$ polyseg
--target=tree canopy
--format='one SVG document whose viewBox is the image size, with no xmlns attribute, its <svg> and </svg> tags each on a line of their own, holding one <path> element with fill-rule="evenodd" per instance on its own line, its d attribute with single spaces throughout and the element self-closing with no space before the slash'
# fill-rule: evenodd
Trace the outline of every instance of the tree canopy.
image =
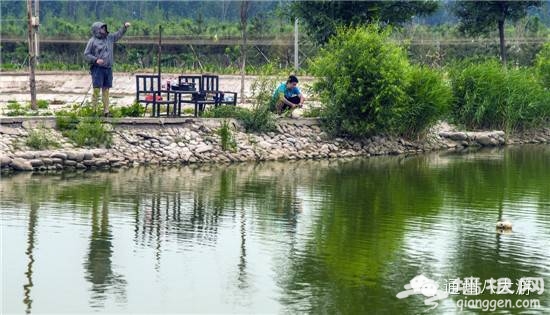
<svg viewBox="0 0 550 315">
<path fill-rule="evenodd" d="M 506 64 L 506 53 L 504 29 L 506 21 L 510 21 L 514 22 L 526 16 L 529 8 L 541 6 L 543 2 L 539 0 L 533 1 L 457 1 L 454 7 L 455 14 L 459 20 L 459 30 L 465 34 L 473 36 L 488 33 L 494 30 L 498 27 L 500 40 L 500 53 L 502 62 Z"/>
<path fill-rule="evenodd" d="M 367 24 L 374 21 L 378 21 L 384 24 L 398 25 L 409 20 L 413 17 L 419 15 L 427 15 L 436 11 L 438 7 L 438 1 L 433 0 L 413 1 L 347 1 L 326 0 L 322 1 L 299 1 L 294 3 L 291 7 L 293 15 L 301 19 L 306 24 L 308 31 L 318 42 L 323 43 L 327 42 L 329 37 L 335 34 L 338 26 L 347 26 Z"/>
</svg>

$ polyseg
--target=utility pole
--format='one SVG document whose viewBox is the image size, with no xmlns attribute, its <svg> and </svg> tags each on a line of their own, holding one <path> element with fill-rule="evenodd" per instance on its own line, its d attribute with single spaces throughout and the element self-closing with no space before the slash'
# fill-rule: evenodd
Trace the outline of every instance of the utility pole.
<svg viewBox="0 0 550 315">
<path fill-rule="evenodd" d="M 29 76 L 31 99 L 31 110 L 37 110 L 36 89 L 35 73 L 36 63 L 36 45 L 35 38 L 36 28 L 38 27 L 39 23 L 37 18 L 32 16 L 32 0 L 27 0 L 27 7 L 28 29 L 28 39 L 29 61 Z"/>
<path fill-rule="evenodd" d="M 240 89 L 241 99 L 240 97 L 241 104 L 244 104 L 245 99 L 244 90 L 244 85 L 246 69 L 246 61 L 247 39 L 247 25 L 249 5 L 249 0 L 241 0 L 240 11 L 240 22 L 242 39 L 241 50 L 241 69 L 240 73 L 241 77 L 241 85 Z"/>
<path fill-rule="evenodd" d="M 298 71 L 299 67 L 299 52 L 298 41 L 299 37 L 298 22 L 298 18 L 295 18 L 294 29 L 294 65 L 295 71 Z"/>
</svg>

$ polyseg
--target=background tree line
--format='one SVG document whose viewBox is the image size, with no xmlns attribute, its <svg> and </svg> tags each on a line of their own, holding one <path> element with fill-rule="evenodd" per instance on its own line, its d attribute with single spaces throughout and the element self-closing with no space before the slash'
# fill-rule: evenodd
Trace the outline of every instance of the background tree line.
<svg viewBox="0 0 550 315">
<path fill-rule="evenodd" d="M 474 56 L 491 56 L 500 55 L 501 60 L 511 59 L 514 63 L 524 65 L 532 64 L 535 55 L 540 49 L 542 43 L 508 44 L 505 38 L 548 38 L 550 34 L 550 0 L 528 1 L 456 1 L 452 0 L 394 1 L 298 1 L 281 0 L 277 1 L 249 1 L 247 31 L 249 37 L 265 37 L 287 36 L 292 34 L 294 17 L 299 17 L 301 28 L 301 51 L 302 67 L 307 68 L 307 60 L 314 57 L 318 51 L 336 31 L 338 27 L 367 25 L 374 22 L 393 28 L 392 39 L 403 41 L 418 38 L 432 40 L 432 45 L 417 45 L 412 42 L 408 47 L 412 60 L 433 65 L 441 65 L 453 60 Z M 102 20 L 109 24 L 114 31 L 123 21 L 129 20 L 134 23 L 129 36 L 157 36 L 159 24 L 163 26 L 163 34 L 167 36 L 205 36 L 213 41 L 226 36 L 241 37 L 240 1 L 158 1 L 41 1 L 41 37 L 82 39 L 90 36 L 89 27 L 93 21 Z M 183 68 L 192 71 L 209 69 L 220 72 L 235 72 L 239 68 L 237 62 L 241 47 L 237 46 L 190 47 L 184 45 L 167 49 L 165 67 Z M 250 47 L 251 56 L 248 63 L 252 72 L 286 71 L 291 64 L 292 47 Z M 42 45 L 41 68 L 77 68 L 85 66 L 77 57 L 82 46 L 76 45 L 53 45 Z M 24 38 L 26 28 L 25 1 L 1 1 L 0 6 L 1 18 L 1 36 Z M 149 67 L 156 62 L 150 46 L 121 46 L 127 53 L 119 59 L 119 70 L 129 70 Z M 2 43 L 3 69 L 17 68 L 25 63 L 25 44 Z M 466 37 L 482 39 L 476 42 L 451 42 Z M 500 37 L 499 42 L 493 40 Z"/>
</svg>

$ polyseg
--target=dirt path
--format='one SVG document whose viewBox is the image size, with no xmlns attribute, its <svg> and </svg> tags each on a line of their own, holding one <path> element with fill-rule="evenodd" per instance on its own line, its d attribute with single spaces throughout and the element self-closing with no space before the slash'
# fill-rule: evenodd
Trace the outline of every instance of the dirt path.
<svg viewBox="0 0 550 315">
<path fill-rule="evenodd" d="M 37 85 L 37 99 L 48 101 L 51 110 L 56 110 L 69 104 L 80 103 L 91 98 L 90 86 L 91 82 L 88 72 L 41 72 L 36 75 Z M 0 109 L 4 109 L 8 101 L 16 101 L 23 104 L 30 101 L 30 97 L 28 79 L 27 73 L 17 72 L 1 72 L 0 75 Z M 135 96 L 135 73 L 114 73 L 113 89 L 111 89 L 112 103 L 124 106 L 133 103 Z M 220 75 L 220 90 L 240 92 L 240 76 L 232 75 Z M 251 94 L 251 85 L 253 81 L 257 79 L 257 76 L 247 76 L 245 79 L 245 94 L 248 98 Z M 300 85 L 307 98 L 308 93 L 306 86 L 312 82 L 312 78 L 308 77 L 304 77 L 301 81 Z M 165 74 L 163 77 L 163 83 L 167 80 L 177 81 L 177 74 Z M 284 81 L 284 77 L 279 78 L 279 80 Z"/>
</svg>

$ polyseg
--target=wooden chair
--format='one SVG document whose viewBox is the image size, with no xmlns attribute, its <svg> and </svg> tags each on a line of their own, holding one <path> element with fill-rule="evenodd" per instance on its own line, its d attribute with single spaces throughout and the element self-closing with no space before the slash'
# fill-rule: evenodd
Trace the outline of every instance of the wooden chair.
<svg viewBox="0 0 550 315">
<path fill-rule="evenodd" d="M 154 117 L 161 117 L 160 109 L 161 105 L 166 105 L 166 116 L 180 116 L 177 94 L 172 91 L 164 91 L 160 90 L 153 93 L 152 107 L 152 111 L 151 116 Z"/>
<path fill-rule="evenodd" d="M 166 105 L 166 116 L 174 116 L 179 115 L 178 104 L 177 103 L 178 99 L 176 94 L 170 91 L 165 91 L 161 90 L 161 80 L 159 75 L 136 75 L 136 101 L 145 104 L 145 109 L 146 111 L 150 103 L 152 107 L 151 117 L 160 117 L 161 115 L 160 108 L 161 110 L 161 105 Z"/>
<path fill-rule="evenodd" d="M 208 75 L 206 74 L 201 76 L 195 75 L 186 75 L 178 76 L 178 91 L 189 91 L 190 87 L 195 87 L 192 91 L 196 91 L 196 93 L 190 93 L 192 99 L 182 99 L 181 94 L 180 97 L 178 107 L 178 111 L 180 110 L 182 104 L 193 104 L 195 108 L 195 117 L 198 117 L 200 113 L 204 111 L 207 105 L 212 105 L 216 107 L 223 104 L 232 105 L 236 106 L 237 97 L 237 93 L 233 92 L 219 91 L 219 76 L 215 75 Z"/>
<path fill-rule="evenodd" d="M 211 97 L 214 101 L 216 107 L 223 104 L 232 105 L 236 105 L 237 96 L 237 92 L 224 91 L 220 91 L 219 86 L 219 75 L 202 75 L 202 90 L 206 95 L 206 99 Z"/>
<path fill-rule="evenodd" d="M 204 91 L 211 91 L 211 92 L 215 91 L 219 91 L 219 76 L 217 75 L 202 75 L 202 86 L 201 90 Z"/>
<path fill-rule="evenodd" d="M 136 102 L 145 104 L 145 110 L 147 110 L 148 105 L 153 103 L 156 97 L 152 95 L 161 90 L 161 81 L 159 75 L 136 75 Z"/>
</svg>

